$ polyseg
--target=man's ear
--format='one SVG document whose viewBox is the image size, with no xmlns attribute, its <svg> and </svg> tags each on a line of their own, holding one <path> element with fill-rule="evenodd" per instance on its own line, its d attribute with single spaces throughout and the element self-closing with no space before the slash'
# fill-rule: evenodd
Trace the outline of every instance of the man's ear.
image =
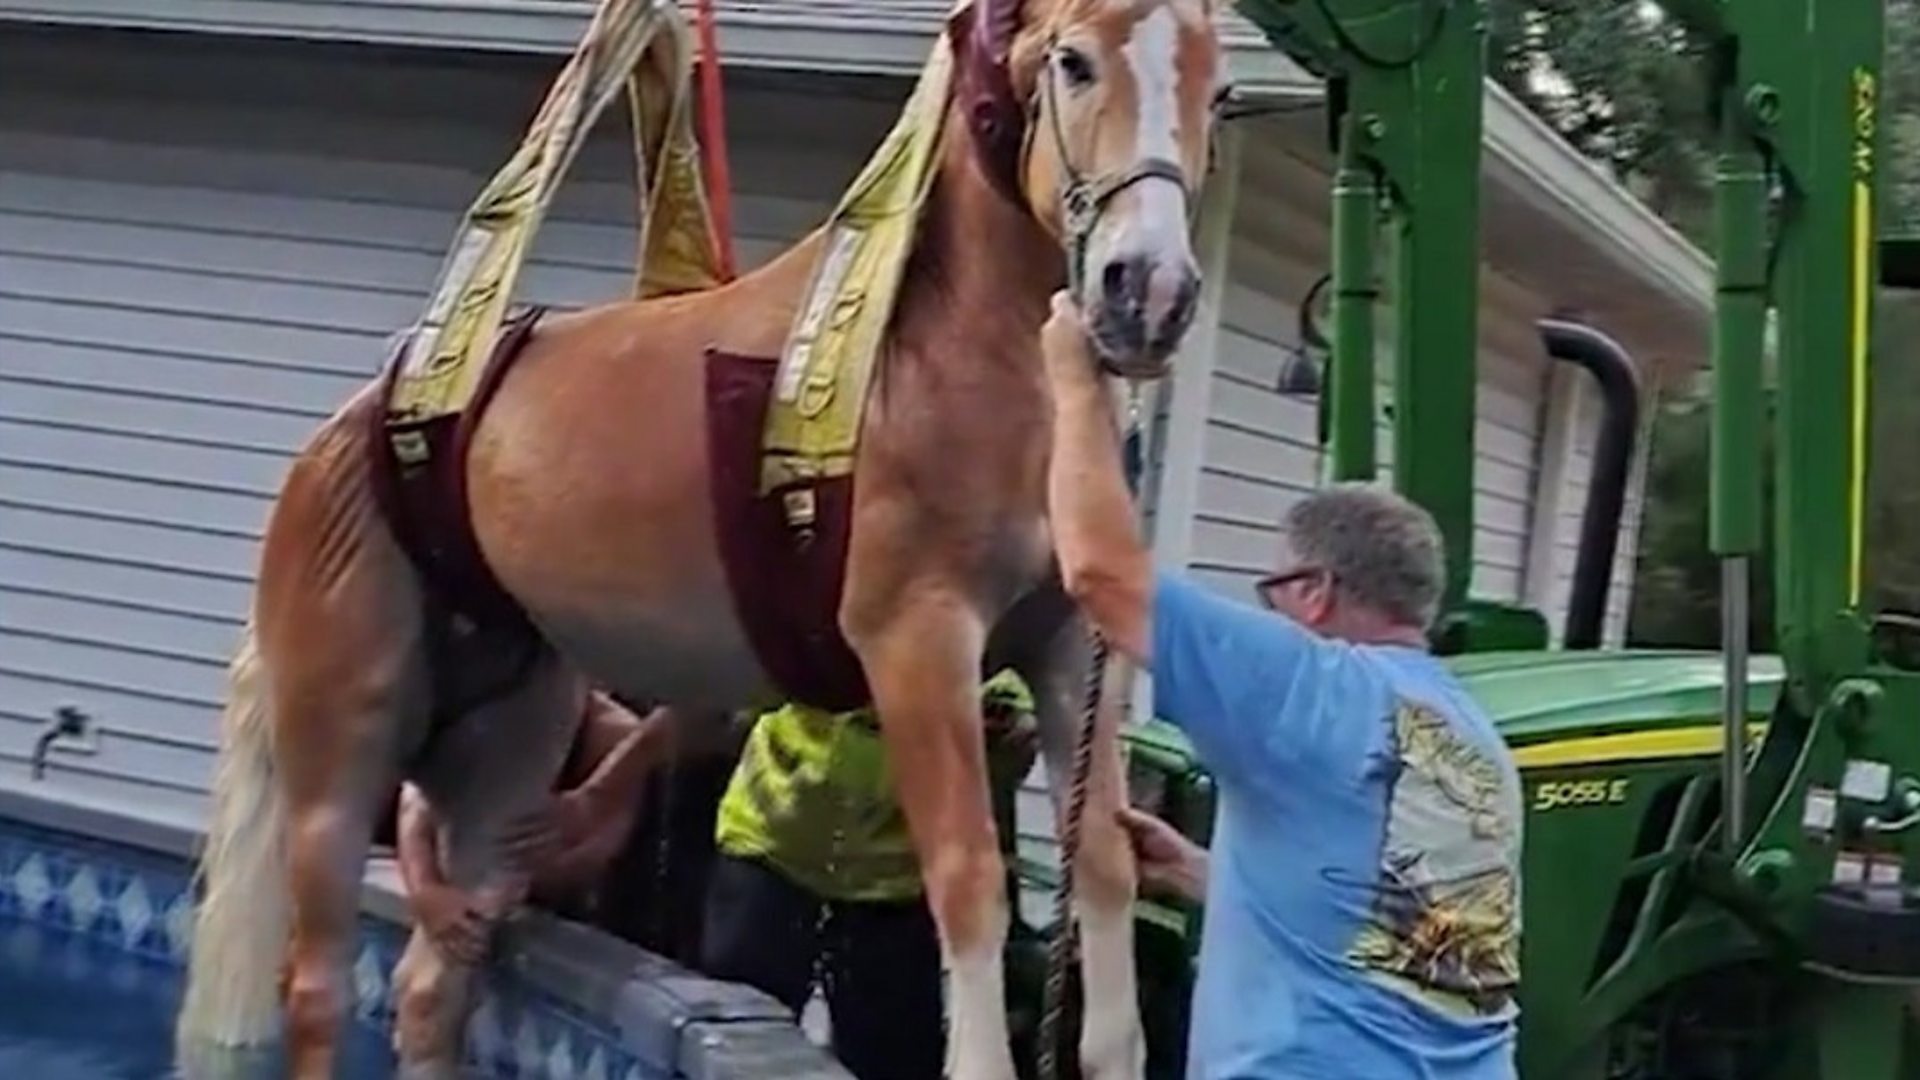
<svg viewBox="0 0 1920 1080">
<path fill-rule="evenodd" d="M 1315 626 L 1324 625 L 1332 617 L 1336 601 L 1335 591 L 1330 584 L 1324 582 L 1315 586 L 1309 595 L 1307 607 L 1311 622 Z"/>
</svg>

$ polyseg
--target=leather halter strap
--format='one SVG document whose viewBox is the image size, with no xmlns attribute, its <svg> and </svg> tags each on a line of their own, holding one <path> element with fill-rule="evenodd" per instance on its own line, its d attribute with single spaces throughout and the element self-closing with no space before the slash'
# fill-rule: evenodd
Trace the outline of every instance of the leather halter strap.
<svg viewBox="0 0 1920 1080">
<path fill-rule="evenodd" d="M 1183 168 L 1176 162 L 1162 157 L 1145 157 L 1110 173 L 1088 176 L 1074 164 L 1060 116 L 1056 85 L 1058 76 L 1048 63 L 1049 71 L 1036 98 L 1036 110 L 1043 107 L 1048 114 L 1057 157 L 1066 179 L 1061 194 L 1062 226 L 1068 250 L 1069 287 L 1077 295 L 1084 280 L 1086 252 L 1093 232 L 1106 208 L 1120 193 L 1146 180 L 1165 180 L 1179 187 L 1191 208 L 1192 193 Z M 1033 123 L 1028 124 L 1027 142 L 1031 142 Z M 1020 157 L 1024 161 L 1027 151 L 1024 146 Z"/>
<path fill-rule="evenodd" d="M 949 26 L 970 135 L 985 174 L 1004 198 L 1024 210 L 1029 207 L 1022 176 L 1041 109 L 1045 109 L 1066 182 L 1060 194 L 1070 285 L 1077 292 L 1084 278 L 1086 249 L 1103 212 L 1118 195 L 1140 182 L 1155 179 L 1176 183 L 1192 204 L 1192 190 L 1179 163 L 1159 157 L 1144 158 L 1110 174 L 1089 176 L 1073 164 L 1056 100 L 1055 83 L 1058 77 L 1050 63 L 1030 103 L 1020 101 L 1012 81 L 1009 58 L 1020 26 L 1021 0 L 976 0 L 956 13 Z"/>
</svg>

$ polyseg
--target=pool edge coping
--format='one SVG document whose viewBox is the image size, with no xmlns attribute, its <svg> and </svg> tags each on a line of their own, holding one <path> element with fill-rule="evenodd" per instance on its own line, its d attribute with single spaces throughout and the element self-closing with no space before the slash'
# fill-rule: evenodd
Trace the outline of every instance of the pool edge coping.
<svg viewBox="0 0 1920 1080">
<path fill-rule="evenodd" d="M 714 980 L 598 929 L 530 910 L 504 928 L 491 965 L 568 1006 L 607 1024 L 625 1048 L 650 1065 L 691 1080 L 745 1080 L 776 1076 L 796 1080 L 852 1080 L 850 1072 L 804 1037 L 792 1012 L 766 994 L 746 986 Z M 54 794 L 42 795 L 0 784 L 0 819 L 119 845 L 191 863 L 197 856 L 203 833 L 185 822 L 147 816 Z M 362 913 L 403 930 L 411 924 L 396 868 L 390 857 L 372 859 L 362 886 Z"/>
</svg>

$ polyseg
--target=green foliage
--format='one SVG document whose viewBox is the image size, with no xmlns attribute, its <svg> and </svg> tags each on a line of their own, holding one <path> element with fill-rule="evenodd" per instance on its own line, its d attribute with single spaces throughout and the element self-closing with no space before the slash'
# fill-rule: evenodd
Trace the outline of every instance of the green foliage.
<svg viewBox="0 0 1920 1080">
<path fill-rule="evenodd" d="M 1609 166 L 1622 182 L 1696 243 L 1705 243 L 1710 212 L 1711 122 L 1703 43 L 1649 0 L 1488 0 L 1489 74 L 1590 158 Z M 1889 168 L 1887 231 L 1920 233 L 1920 0 L 1886 0 L 1887 54 L 1883 108 Z"/>
<path fill-rule="evenodd" d="M 1609 166 L 1618 178 L 1654 209 L 1697 243 L 1703 241 L 1710 214 L 1709 102 L 1700 45 L 1683 26 L 1642 0 L 1493 0 L 1489 7 L 1489 63 L 1491 75 L 1586 155 Z"/>
<path fill-rule="evenodd" d="M 1718 641 L 1719 567 L 1707 548 L 1710 409 L 1704 401 L 1689 401 L 1666 408 L 1656 420 L 1646 492 L 1647 506 L 1640 541 L 1640 560 L 1629 621 L 1634 644 L 1712 648 Z M 1920 614 L 1920 454 L 1915 451 L 1915 434 L 1920 425 L 1920 299 L 1883 296 L 1880 347 L 1876 356 L 1867 553 L 1872 608 Z M 1772 568 L 1769 550 L 1755 560 L 1753 582 L 1754 618 L 1750 627 L 1755 649 L 1772 648 Z M 1771 515 L 1770 470 L 1767 500 Z"/>
<path fill-rule="evenodd" d="M 1709 502 L 1706 496 L 1710 455 L 1711 412 L 1703 402 L 1688 402 L 1665 409 L 1656 420 L 1646 487 L 1647 508 L 1640 538 L 1641 559 L 1628 620 L 1634 645 L 1707 648 L 1719 642 L 1720 565 L 1708 548 Z M 1764 548 L 1751 565 L 1752 606 L 1749 630 L 1752 647 L 1763 651 L 1773 649 L 1771 529 Z M 1770 484 L 1764 512 L 1772 513 Z"/>
<path fill-rule="evenodd" d="M 1644 0 L 1488 0 L 1489 73 L 1579 149 L 1608 168 L 1630 189 L 1695 242 L 1705 246 L 1710 212 L 1710 116 L 1701 42 Z M 1634 641 L 1642 644 L 1710 647 L 1718 642 L 1719 567 L 1707 548 L 1710 416 L 1705 402 L 1683 401 L 1664 409 L 1656 419 L 1630 627 Z M 1920 459 L 1913 432 L 1920 431 L 1920 298 L 1889 296 L 1883 300 L 1875 362 L 1873 462 L 1868 552 L 1875 607 L 1920 613 Z M 1880 114 L 1885 134 L 1882 233 L 1920 235 L 1920 0 L 1886 0 L 1887 54 Z M 1753 567 L 1755 647 L 1771 648 L 1773 581 L 1765 552 Z"/>
<path fill-rule="evenodd" d="M 1877 353 L 1874 358 L 1873 432 L 1870 483 L 1872 499 L 1867 548 L 1868 572 L 1879 608 L 1920 614 L 1920 450 L 1916 446 L 1916 432 L 1920 432 L 1920 298 L 1909 295 L 1882 299 Z"/>
</svg>

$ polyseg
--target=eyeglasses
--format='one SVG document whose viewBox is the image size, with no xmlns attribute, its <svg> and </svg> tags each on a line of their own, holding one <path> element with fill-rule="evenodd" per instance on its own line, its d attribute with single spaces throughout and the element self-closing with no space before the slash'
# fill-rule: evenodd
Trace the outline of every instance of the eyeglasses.
<svg viewBox="0 0 1920 1080">
<path fill-rule="evenodd" d="M 1280 588 L 1298 581 L 1317 576 L 1324 576 L 1330 585 L 1335 579 L 1331 571 L 1321 567 L 1306 566 L 1265 577 L 1256 582 L 1254 588 L 1261 603 L 1269 610 L 1275 610 L 1277 606 L 1273 596 Z"/>
</svg>

